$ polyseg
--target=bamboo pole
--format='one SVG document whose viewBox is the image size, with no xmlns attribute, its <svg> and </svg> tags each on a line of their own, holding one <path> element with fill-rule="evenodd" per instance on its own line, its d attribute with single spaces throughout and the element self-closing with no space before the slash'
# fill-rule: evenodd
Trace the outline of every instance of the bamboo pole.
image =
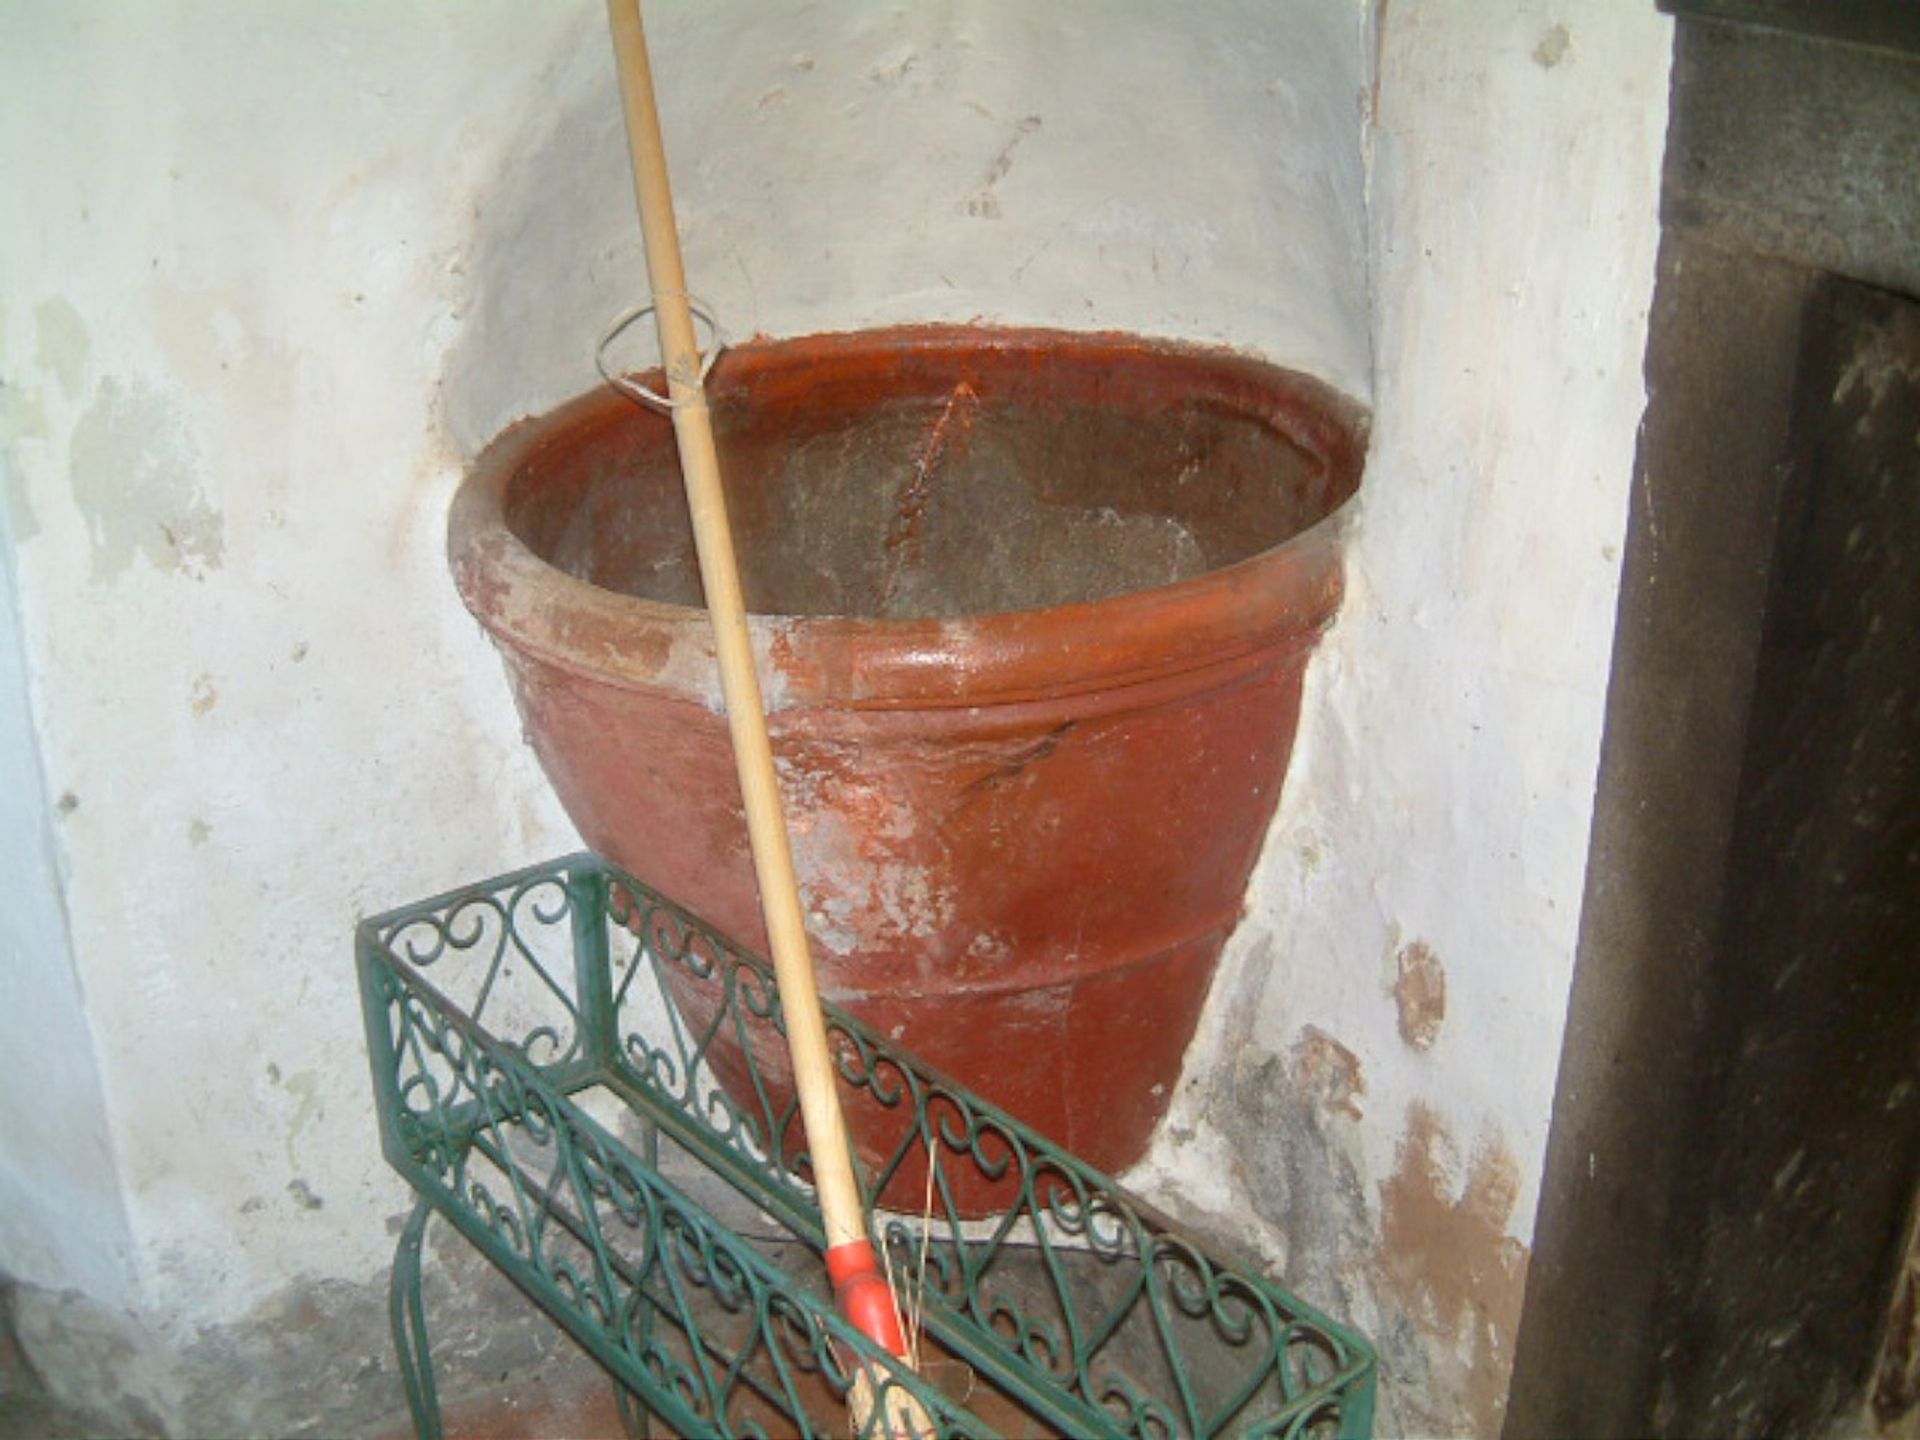
<svg viewBox="0 0 1920 1440">
<path fill-rule="evenodd" d="M 715 639 L 728 722 L 805 1130 L 827 1241 L 827 1262 L 843 1312 L 867 1335 L 902 1360 L 907 1354 L 891 1289 L 881 1275 L 866 1228 L 821 1009 L 771 749 L 688 298 L 639 0 L 607 0 L 652 293 L 674 427 L 694 531 L 698 563 Z M 883 1434 L 931 1433 L 923 1410 L 897 1389 L 889 1403 L 892 1424 Z M 864 1433 L 872 1394 L 856 1383 L 854 1398 L 856 1429 Z"/>
</svg>

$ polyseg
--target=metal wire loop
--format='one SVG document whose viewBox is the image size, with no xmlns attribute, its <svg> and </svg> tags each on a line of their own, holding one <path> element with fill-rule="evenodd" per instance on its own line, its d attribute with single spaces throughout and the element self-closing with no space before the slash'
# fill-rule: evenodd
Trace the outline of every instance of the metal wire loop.
<svg viewBox="0 0 1920 1440">
<path fill-rule="evenodd" d="M 677 408 L 678 402 L 612 370 L 607 361 L 607 348 L 632 325 L 655 311 L 661 294 L 678 293 L 687 301 L 690 314 L 706 326 L 709 345 L 703 350 L 698 379 L 703 385 L 719 357 L 731 341 L 706 304 L 688 292 L 658 292 L 652 302 L 631 308 L 617 316 L 604 333 L 595 348 L 595 365 L 603 380 L 626 395 L 663 412 Z"/>
</svg>

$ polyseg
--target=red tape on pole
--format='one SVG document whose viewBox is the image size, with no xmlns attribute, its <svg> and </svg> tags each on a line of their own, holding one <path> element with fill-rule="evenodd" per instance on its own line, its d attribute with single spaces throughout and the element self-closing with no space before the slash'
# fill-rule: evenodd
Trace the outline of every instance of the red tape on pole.
<svg viewBox="0 0 1920 1440">
<path fill-rule="evenodd" d="M 842 1313 L 858 1330 L 897 1358 L 906 1359 L 907 1349 L 890 1287 L 879 1268 L 876 1254 L 870 1240 L 863 1238 L 831 1247 L 825 1253 L 826 1266 Z"/>
</svg>

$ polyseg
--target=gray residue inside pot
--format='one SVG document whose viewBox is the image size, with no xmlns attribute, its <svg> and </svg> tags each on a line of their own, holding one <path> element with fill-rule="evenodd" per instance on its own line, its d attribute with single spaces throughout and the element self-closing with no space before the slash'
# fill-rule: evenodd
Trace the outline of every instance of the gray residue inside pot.
<svg viewBox="0 0 1920 1440">
<path fill-rule="evenodd" d="M 1148 413 L 978 398 L 962 383 L 942 400 L 888 400 L 853 420 L 800 433 L 769 434 L 744 414 L 716 404 L 716 424 L 749 606 L 759 613 L 910 618 L 976 615 L 1090 600 L 1165 585 L 1241 561 L 1289 538 L 1324 513 L 1316 464 L 1281 435 L 1250 417 L 1197 402 L 1176 402 Z M 652 473 L 671 453 L 603 472 L 590 483 L 570 518 L 535 549 L 578 578 L 621 593 L 686 605 L 702 603 L 688 524 L 675 476 Z"/>
</svg>

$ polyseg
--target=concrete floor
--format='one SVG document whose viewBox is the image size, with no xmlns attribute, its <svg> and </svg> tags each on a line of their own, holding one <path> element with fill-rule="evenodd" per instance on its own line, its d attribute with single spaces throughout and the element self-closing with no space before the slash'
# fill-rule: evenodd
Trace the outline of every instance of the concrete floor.
<svg viewBox="0 0 1920 1440">
<path fill-rule="evenodd" d="M 46 1401 L 42 1397 L 20 1393 L 0 1393 L 0 1440 L 89 1440 L 93 1433 L 80 1418 Z"/>
<path fill-rule="evenodd" d="M 443 1427 L 448 1440 L 626 1440 L 609 1380 L 592 1360 L 570 1345 L 563 1345 L 538 1368 L 501 1376 L 500 1383 L 483 1392 L 443 1398 Z M 0 1304 L 0 1440 L 137 1440 L 116 1431 L 111 1433 L 48 1397 L 12 1338 Z M 1008 1440 L 1048 1440 L 1053 1435 L 1009 1402 L 982 1387 L 964 1402 Z M 396 1386 L 392 1415 L 365 1432 L 364 1440 L 411 1440 L 414 1430 Z M 954 1395 L 964 1394 L 967 1387 L 936 1369 L 934 1381 Z M 649 1440 L 672 1440 L 671 1433 L 656 1423 Z"/>
<path fill-rule="evenodd" d="M 80 1418 L 51 1403 L 43 1394 L 40 1385 L 14 1339 L 6 1293 L 0 1289 L 0 1440 L 84 1440 L 90 1433 Z"/>
</svg>

